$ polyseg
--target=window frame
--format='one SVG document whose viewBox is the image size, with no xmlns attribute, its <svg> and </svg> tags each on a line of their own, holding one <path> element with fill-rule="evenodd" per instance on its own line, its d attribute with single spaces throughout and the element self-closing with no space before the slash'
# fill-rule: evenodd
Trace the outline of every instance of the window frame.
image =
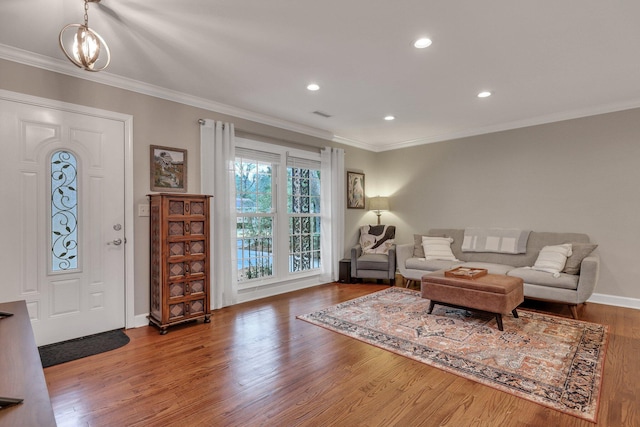
<svg viewBox="0 0 640 427">
<path fill-rule="evenodd" d="M 236 193 L 236 242 L 238 239 L 238 224 L 245 224 L 245 221 L 239 222 L 240 218 L 246 218 L 260 220 L 260 218 L 269 218 L 272 224 L 270 237 L 272 241 L 272 249 L 277 237 L 275 234 L 276 212 L 274 206 L 277 201 L 277 192 L 275 189 L 278 171 L 278 163 L 268 162 L 261 160 L 252 158 L 249 156 L 242 156 L 241 159 L 253 161 L 262 164 L 269 164 L 271 168 L 271 206 L 268 212 L 259 210 L 257 204 L 252 212 L 247 212 L 237 213 L 237 201 L 244 199 L 244 193 L 240 195 Z M 253 282 L 261 280 L 269 280 L 275 277 L 275 273 L 276 266 L 272 265 L 273 270 L 271 275 L 254 279 L 248 279 L 242 281 L 238 280 L 238 284 L 242 284 L 248 282 Z M 245 229 L 243 225 L 242 239 L 246 239 L 244 232 Z M 257 235 L 252 239 L 260 239 L 264 236 Z M 239 270 L 236 277 L 241 278 Z M 236 154 L 234 164 L 238 158 Z M 274 253 L 271 258 L 276 258 Z"/>
<path fill-rule="evenodd" d="M 251 289 L 309 277 L 320 276 L 322 259 L 319 267 L 314 269 L 295 272 L 289 272 L 289 215 L 287 207 L 287 158 L 292 157 L 309 160 L 320 165 L 321 155 L 319 151 L 308 151 L 237 136 L 235 140 L 236 146 L 242 149 L 260 151 L 278 155 L 279 161 L 273 164 L 272 177 L 272 191 L 275 195 L 273 206 L 273 240 L 274 259 L 272 276 L 241 281 L 237 281 L 237 290 Z M 236 223 L 238 217 L 236 212 Z M 234 152 L 234 161 L 236 157 Z"/>
<path fill-rule="evenodd" d="M 321 245 L 322 219 L 321 209 L 313 211 L 309 208 L 309 212 L 289 212 L 289 206 L 287 206 L 287 221 L 290 245 L 289 250 L 289 265 L 288 269 L 290 274 L 298 272 L 312 271 L 321 269 L 322 251 Z M 287 202 L 292 201 L 289 192 L 289 168 L 308 171 L 316 171 L 318 175 L 312 173 L 306 178 L 299 178 L 300 181 L 308 180 L 308 194 L 298 194 L 301 201 L 307 198 L 309 207 L 313 206 L 313 199 L 318 197 L 318 207 L 322 207 L 322 180 L 321 167 L 320 163 L 312 165 L 312 162 L 296 161 L 301 159 L 294 159 L 290 162 L 291 156 L 287 160 Z M 311 267 L 306 269 L 301 269 L 294 272 L 290 271 L 292 264 L 292 257 L 300 255 L 300 263 L 305 264 L 304 258 L 311 266 L 317 260 L 318 264 L 316 268 Z M 309 221 L 309 228 L 308 233 L 304 233 L 303 227 L 306 217 Z M 300 245 L 299 250 L 291 248 L 291 244 L 297 240 Z M 297 217 L 299 224 L 298 228 L 300 233 L 292 225 Z M 315 196 L 312 188 L 316 182 L 318 192 Z M 303 242 L 308 239 L 309 247 L 305 248 Z M 293 190 L 294 179 L 292 175 L 291 188 Z"/>
</svg>

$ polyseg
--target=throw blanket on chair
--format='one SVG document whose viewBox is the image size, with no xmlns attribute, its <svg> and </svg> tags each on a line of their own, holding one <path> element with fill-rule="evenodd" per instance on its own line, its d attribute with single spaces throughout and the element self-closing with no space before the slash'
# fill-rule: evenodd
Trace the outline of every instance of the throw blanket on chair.
<svg viewBox="0 0 640 427">
<path fill-rule="evenodd" d="M 463 252 L 487 252 L 517 254 L 526 253 L 526 246 L 530 230 L 491 228 L 482 228 L 472 227 L 470 228 L 465 228 L 462 249 Z"/>
<path fill-rule="evenodd" d="M 368 254 L 387 254 L 390 248 L 394 245 L 395 231 L 395 226 L 379 225 L 368 225 L 360 227 L 360 243 L 363 253 Z"/>
</svg>

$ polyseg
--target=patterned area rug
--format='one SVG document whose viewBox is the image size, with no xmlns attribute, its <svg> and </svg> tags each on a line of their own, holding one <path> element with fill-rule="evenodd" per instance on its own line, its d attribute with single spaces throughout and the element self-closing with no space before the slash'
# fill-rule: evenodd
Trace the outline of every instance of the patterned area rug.
<svg viewBox="0 0 640 427">
<path fill-rule="evenodd" d="M 517 319 L 510 315 L 503 315 L 504 331 L 498 331 L 495 316 L 436 305 L 432 314 L 427 314 L 429 302 L 416 291 L 394 287 L 330 307 L 298 318 L 393 352 L 563 412 L 594 422 L 597 418 L 597 413 L 607 341 L 608 326 L 521 310 Z"/>
</svg>

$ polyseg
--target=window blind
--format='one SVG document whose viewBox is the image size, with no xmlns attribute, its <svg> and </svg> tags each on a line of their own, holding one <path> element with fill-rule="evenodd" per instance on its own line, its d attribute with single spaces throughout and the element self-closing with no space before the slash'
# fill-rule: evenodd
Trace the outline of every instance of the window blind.
<svg viewBox="0 0 640 427">
<path fill-rule="evenodd" d="M 280 154 L 253 149 L 241 147 L 236 147 L 235 152 L 235 156 L 241 158 L 255 160 L 268 163 L 275 164 L 280 164 Z"/>
<path fill-rule="evenodd" d="M 321 170 L 321 161 L 297 157 L 287 155 L 287 167 L 299 168 L 300 169 Z"/>
</svg>

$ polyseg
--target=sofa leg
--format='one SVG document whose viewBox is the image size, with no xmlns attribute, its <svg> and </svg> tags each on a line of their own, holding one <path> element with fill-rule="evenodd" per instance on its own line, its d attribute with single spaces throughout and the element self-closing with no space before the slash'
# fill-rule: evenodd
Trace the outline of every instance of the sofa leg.
<svg viewBox="0 0 640 427">
<path fill-rule="evenodd" d="M 414 284 L 419 285 L 419 282 L 415 280 L 409 279 L 407 279 L 405 288 L 408 288 L 414 285 Z"/>
<path fill-rule="evenodd" d="M 574 319 L 578 319 L 577 305 L 573 304 L 569 304 L 569 308 L 571 312 L 572 316 Z"/>
<path fill-rule="evenodd" d="M 395 279 L 390 279 L 390 285 L 391 287 L 395 286 Z"/>
</svg>

